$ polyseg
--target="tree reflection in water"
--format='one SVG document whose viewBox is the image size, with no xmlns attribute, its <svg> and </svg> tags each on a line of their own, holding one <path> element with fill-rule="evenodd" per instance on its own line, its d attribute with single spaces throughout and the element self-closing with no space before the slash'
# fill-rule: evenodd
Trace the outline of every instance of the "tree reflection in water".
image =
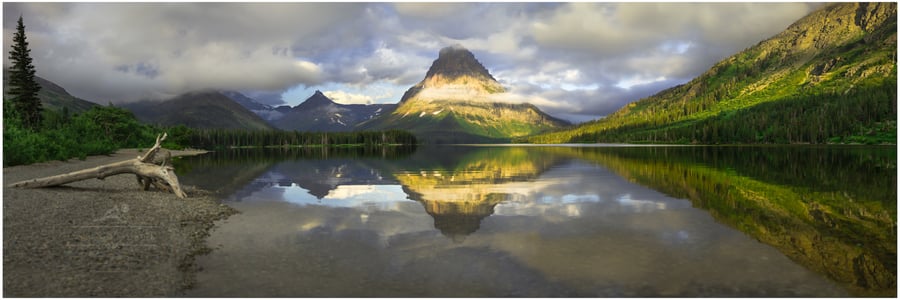
<svg viewBox="0 0 900 300">
<path fill-rule="evenodd" d="M 894 296 L 896 292 L 896 149 L 884 147 L 463 147 L 446 146 L 426 149 L 393 151 L 311 150 L 223 153 L 178 161 L 182 182 L 221 192 L 235 201 L 259 201 L 263 190 L 274 190 L 280 201 L 329 206 L 366 207 L 365 219 L 372 215 L 370 203 L 404 203 L 415 200 L 433 220 L 433 228 L 458 245 L 479 231 L 491 215 L 526 213 L 550 218 L 546 206 L 564 209 L 570 219 L 580 216 L 585 206 L 566 201 L 620 201 L 644 203 L 625 194 L 612 198 L 597 194 L 581 194 L 576 190 L 552 195 L 549 187 L 561 187 L 568 179 L 562 177 L 549 182 L 543 175 L 549 171 L 573 161 L 594 164 L 630 181 L 677 198 L 689 200 L 694 207 L 704 209 L 717 221 L 776 248 L 792 260 L 841 284 L 858 296 Z M 309 200 L 285 199 L 288 189 L 297 189 Z M 366 188 L 366 186 L 399 186 L 403 193 L 384 193 L 384 189 Z M 669 238 L 685 238 L 685 232 L 663 234 Z M 409 206 L 393 204 L 378 206 L 390 210 Z M 663 203 L 650 201 L 647 205 L 659 205 Z"/>
</svg>

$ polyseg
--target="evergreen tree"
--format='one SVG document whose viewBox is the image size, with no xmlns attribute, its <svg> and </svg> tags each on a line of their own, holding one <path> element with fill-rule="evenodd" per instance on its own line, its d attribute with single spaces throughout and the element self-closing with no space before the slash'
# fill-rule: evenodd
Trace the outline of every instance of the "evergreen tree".
<svg viewBox="0 0 900 300">
<path fill-rule="evenodd" d="M 35 80 L 35 69 L 33 65 L 25 34 L 25 28 L 21 15 L 18 21 L 17 31 L 13 37 L 13 43 L 9 58 L 12 63 L 10 71 L 9 78 L 11 107 L 21 120 L 24 126 L 32 130 L 36 130 L 40 127 L 42 120 L 42 108 L 40 100 L 37 95 L 40 87 Z"/>
</svg>

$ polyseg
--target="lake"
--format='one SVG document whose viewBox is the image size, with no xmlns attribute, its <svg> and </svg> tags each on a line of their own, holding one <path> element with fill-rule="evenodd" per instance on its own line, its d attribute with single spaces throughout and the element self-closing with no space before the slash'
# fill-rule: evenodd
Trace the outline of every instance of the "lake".
<svg viewBox="0 0 900 300">
<path fill-rule="evenodd" d="M 241 213 L 219 222 L 207 241 L 214 251 L 198 258 L 197 282 L 186 296 L 211 297 L 776 297 L 896 296 L 896 217 L 896 147 L 832 146 L 759 146 L 755 147 L 570 145 L 566 146 L 421 146 L 417 148 L 249 149 L 225 151 L 181 159 L 175 163 L 182 183 L 214 191 Z"/>
</svg>

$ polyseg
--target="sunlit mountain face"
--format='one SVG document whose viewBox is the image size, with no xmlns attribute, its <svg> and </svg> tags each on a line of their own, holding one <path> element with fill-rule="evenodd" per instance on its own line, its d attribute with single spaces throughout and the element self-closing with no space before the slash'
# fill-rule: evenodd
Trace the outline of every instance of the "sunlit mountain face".
<svg viewBox="0 0 900 300">
<path fill-rule="evenodd" d="M 441 48 L 437 59 L 433 61 L 424 79 L 407 90 L 395 110 L 359 124 L 359 128 L 372 129 L 402 129 L 415 133 L 419 139 L 431 143 L 449 143 L 503 141 L 569 125 L 567 122 L 548 115 L 533 105 L 514 100 L 517 96 L 509 93 L 475 57 L 473 53 L 460 45 Z"/>
</svg>

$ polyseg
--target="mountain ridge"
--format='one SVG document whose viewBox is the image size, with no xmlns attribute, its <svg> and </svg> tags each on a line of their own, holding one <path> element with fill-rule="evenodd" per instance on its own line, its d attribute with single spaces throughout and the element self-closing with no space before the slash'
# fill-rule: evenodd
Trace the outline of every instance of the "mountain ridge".
<svg viewBox="0 0 900 300">
<path fill-rule="evenodd" d="M 146 123 L 164 126 L 171 126 L 184 125 L 188 127 L 208 129 L 212 128 L 221 129 L 269 130 L 273 128 L 268 123 L 255 113 L 246 108 L 231 98 L 218 91 L 212 90 L 201 90 L 186 93 L 163 101 L 142 101 L 124 104 L 122 107 L 132 111 L 139 120 Z"/>
<path fill-rule="evenodd" d="M 753 143 L 896 142 L 896 3 L 834 3 L 819 9 L 800 19 L 781 32 L 717 63 L 707 71 L 690 81 L 629 104 L 605 118 L 580 125 L 573 129 L 536 136 L 521 140 L 537 143 L 596 142 L 741 143 Z M 829 120 L 824 125 L 820 120 Z"/>
<path fill-rule="evenodd" d="M 339 104 L 330 99 L 318 89 L 308 98 L 301 103 L 289 109 L 281 118 L 271 121 L 271 124 L 277 128 L 284 130 L 311 131 L 339 132 L 352 131 L 361 123 L 383 114 L 391 113 L 397 106 L 396 104 L 372 104 L 368 105 L 358 104 Z"/>
<path fill-rule="evenodd" d="M 271 105 L 263 104 L 256 101 L 256 100 L 236 91 L 218 91 L 222 94 L 246 108 L 268 122 L 279 119 L 284 115 L 284 111 L 276 107 L 272 107 Z"/>
<path fill-rule="evenodd" d="M 38 98 L 41 100 L 43 108 L 59 112 L 63 112 L 64 109 L 71 113 L 80 113 L 89 110 L 93 107 L 100 104 L 76 97 L 68 93 L 66 89 L 51 81 L 36 75 L 34 80 L 40 85 L 41 89 L 38 93 Z M 8 70 L 3 70 L 3 81 L 8 82 L 7 78 L 9 74 Z M 5 95 L 9 89 L 9 85 L 3 85 Z"/>
</svg>

